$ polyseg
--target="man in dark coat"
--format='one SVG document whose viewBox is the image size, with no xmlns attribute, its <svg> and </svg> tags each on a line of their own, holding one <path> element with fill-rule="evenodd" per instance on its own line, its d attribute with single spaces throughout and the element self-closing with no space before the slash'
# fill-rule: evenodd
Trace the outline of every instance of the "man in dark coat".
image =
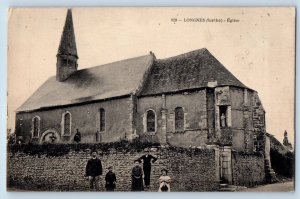
<svg viewBox="0 0 300 199">
<path fill-rule="evenodd" d="M 77 131 L 74 137 L 74 141 L 78 144 L 81 140 L 81 135 L 78 129 L 75 130 Z"/>
<path fill-rule="evenodd" d="M 105 178 L 105 183 L 106 181 L 105 185 L 106 191 L 114 191 L 114 190 L 116 186 L 116 176 L 114 172 L 112 170 L 112 166 L 109 166 L 108 169 L 109 170 L 106 175 Z"/>
<path fill-rule="evenodd" d="M 98 181 L 99 183 L 100 175 L 102 175 L 102 165 L 100 159 L 97 158 L 97 152 L 93 151 L 95 152 L 92 152 L 92 158 L 89 160 L 88 161 L 86 167 L 86 176 L 88 177 L 89 181 L 89 185 L 91 190 L 99 190 Z"/>
<path fill-rule="evenodd" d="M 143 165 L 144 177 L 145 187 L 148 188 L 149 188 L 150 184 L 151 166 L 151 163 L 153 163 L 158 159 L 150 154 L 150 150 L 148 149 L 146 149 L 146 154 L 140 157 L 139 160 L 143 160 Z"/>
</svg>

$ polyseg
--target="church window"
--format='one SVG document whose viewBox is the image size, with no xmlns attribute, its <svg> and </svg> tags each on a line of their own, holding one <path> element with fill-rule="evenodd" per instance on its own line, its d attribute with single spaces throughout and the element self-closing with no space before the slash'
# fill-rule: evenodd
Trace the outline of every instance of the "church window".
<svg viewBox="0 0 300 199">
<path fill-rule="evenodd" d="M 32 120 L 32 136 L 33 138 L 37 138 L 39 137 L 40 125 L 40 118 L 37 116 L 35 116 Z"/>
<path fill-rule="evenodd" d="M 155 118 L 156 118 L 155 113 L 153 110 L 148 110 L 147 113 L 147 132 L 155 132 L 155 125 L 156 127 L 155 121 L 156 123 Z"/>
<path fill-rule="evenodd" d="M 100 122 L 99 120 L 100 124 L 100 132 L 105 131 L 105 110 L 102 108 L 101 107 L 99 111 L 100 117 Z"/>
<path fill-rule="evenodd" d="M 183 131 L 184 129 L 184 112 L 182 107 L 178 107 L 176 108 L 175 109 L 175 131 Z"/>
<path fill-rule="evenodd" d="M 62 121 L 62 135 L 68 136 L 71 135 L 71 114 L 70 112 L 66 112 L 63 114 Z"/>
</svg>

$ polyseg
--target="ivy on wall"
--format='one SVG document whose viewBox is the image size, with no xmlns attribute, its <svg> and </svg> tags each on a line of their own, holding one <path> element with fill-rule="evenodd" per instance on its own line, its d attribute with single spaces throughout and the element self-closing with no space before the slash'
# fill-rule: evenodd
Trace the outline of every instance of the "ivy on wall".
<svg viewBox="0 0 300 199">
<path fill-rule="evenodd" d="M 137 139 L 133 141 L 123 141 L 108 143 L 86 144 L 80 143 L 82 144 L 43 144 L 41 145 L 32 143 L 26 144 L 16 144 L 8 145 L 8 150 L 13 154 L 18 153 L 24 153 L 28 155 L 38 155 L 55 156 L 53 157 L 62 156 L 67 154 L 71 151 L 85 151 L 90 153 L 93 151 L 97 151 L 103 153 L 111 153 L 112 151 L 116 151 L 125 153 L 132 152 L 132 153 L 136 152 L 140 152 L 147 148 L 163 148 L 159 143 L 147 142 L 143 142 Z M 169 151 L 173 151 L 175 153 L 183 153 L 191 157 L 194 155 L 200 154 L 207 153 L 207 154 L 214 153 L 212 149 L 206 148 L 187 148 L 172 146 L 171 145 L 167 147 Z"/>
<path fill-rule="evenodd" d="M 89 152 L 96 151 L 109 152 L 113 149 L 119 151 L 125 152 L 129 152 L 133 150 L 138 152 L 150 147 L 158 147 L 161 145 L 157 143 L 147 142 L 142 142 L 138 140 L 135 140 L 131 142 L 123 140 L 123 141 L 108 143 L 86 144 L 82 143 L 78 144 L 43 144 L 41 145 L 32 143 L 26 144 L 18 144 L 8 145 L 8 149 L 12 154 L 20 152 L 30 155 L 40 155 L 45 154 L 48 156 L 61 156 L 67 154 L 71 151 L 91 151 Z"/>
</svg>

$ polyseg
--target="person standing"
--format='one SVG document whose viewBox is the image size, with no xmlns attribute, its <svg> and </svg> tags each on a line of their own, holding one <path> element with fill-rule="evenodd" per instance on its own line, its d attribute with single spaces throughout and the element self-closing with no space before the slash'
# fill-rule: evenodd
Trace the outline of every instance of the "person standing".
<svg viewBox="0 0 300 199">
<path fill-rule="evenodd" d="M 167 174 L 168 171 L 166 169 L 162 169 L 161 171 L 162 175 L 160 176 L 159 181 L 160 184 L 159 189 L 158 191 L 161 192 L 170 192 L 170 185 L 171 179 Z"/>
<path fill-rule="evenodd" d="M 93 152 L 92 153 L 92 158 L 89 160 L 88 161 L 86 167 L 86 176 L 88 177 L 90 190 L 99 190 L 99 185 L 98 185 L 100 177 L 101 174 L 102 176 L 102 166 L 101 161 L 98 157 L 97 159 L 97 152 L 95 151 Z"/>
<path fill-rule="evenodd" d="M 158 159 L 150 154 L 150 150 L 148 149 L 146 149 L 146 154 L 140 157 L 139 160 L 143 160 L 143 165 L 144 177 L 145 187 L 149 189 L 150 185 L 151 169 L 151 163 L 153 163 Z"/>
<path fill-rule="evenodd" d="M 109 170 L 106 175 L 105 178 L 105 185 L 106 191 L 114 191 L 114 190 L 116 186 L 116 176 L 114 172 L 112 171 L 113 167 L 111 166 L 109 166 L 108 169 Z"/>
<path fill-rule="evenodd" d="M 76 133 L 74 137 L 74 140 L 77 144 L 80 143 L 81 139 L 81 134 L 78 129 L 76 129 Z"/>
<path fill-rule="evenodd" d="M 140 165 L 140 160 L 135 160 L 134 163 L 134 167 L 132 169 L 132 191 L 142 191 L 144 190 L 143 181 L 143 170 L 141 166 Z"/>
</svg>

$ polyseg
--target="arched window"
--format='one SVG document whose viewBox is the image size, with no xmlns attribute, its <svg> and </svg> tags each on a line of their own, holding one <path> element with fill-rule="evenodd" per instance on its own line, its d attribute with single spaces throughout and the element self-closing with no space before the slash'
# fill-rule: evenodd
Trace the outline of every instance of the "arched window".
<svg viewBox="0 0 300 199">
<path fill-rule="evenodd" d="M 37 116 L 35 116 L 32 120 L 32 136 L 33 138 L 37 138 L 39 137 L 40 125 L 40 118 Z"/>
<path fill-rule="evenodd" d="M 184 129 L 184 112 L 182 107 L 178 107 L 176 108 L 175 109 L 175 131 L 183 131 Z"/>
<path fill-rule="evenodd" d="M 71 117 L 71 113 L 69 112 L 67 112 L 63 114 L 62 121 L 62 135 L 68 136 L 71 135 L 71 122 L 72 118 Z"/>
<path fill-rule="evenodd" d="M 100 121 L 100 132 L 105 131 L 105 110 L 102 108 L 99 109 Z"/>
<path fill-rule="evenodd" d="M 147 119 L 146 118 L 147 124 L 147 132 L 155 132 L 155 124 L 156 126 L 155 121 L 155 114 L 153 110 L 148 110 L 147 113 L 146 117 Z"/>
</svg>

